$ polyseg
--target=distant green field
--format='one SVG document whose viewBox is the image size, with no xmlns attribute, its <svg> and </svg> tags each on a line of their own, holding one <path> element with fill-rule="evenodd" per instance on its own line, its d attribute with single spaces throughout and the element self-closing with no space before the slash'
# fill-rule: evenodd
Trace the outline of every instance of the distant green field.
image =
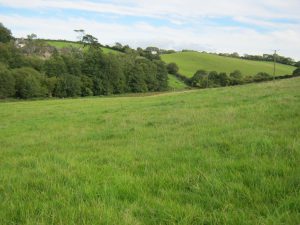
<svg viewBox="0 0 300 225">
<path fill-rule="evenodd" d="M 130 225 L 147 224 L 238 224 L 252 225 L 257 224 L 299 224 L 300 218 L 299 168 L 300 156 L 300 78 L 295 78 L 278 81 L 232 87 L 168 93 L 146 97 L 114 97 L 12 102 L 0 103 L 0 224 L 37 224 L 41 225 L 52 224 L 126 224 Z"/>
<path fill-rule="evenodd" d="M 57 48 L 62 48 L 70 46 L 78 48 L 83 47 L 83 45 L 78 43 L 69 42 L 61 41 L 46 41 L 48 44 Z M 104 53 L 120 53 L 120 52 L 107 48 L 103 47 L 100 49 L 102 49 Z"/>
<path fill-rule="evenodd" d="M 245 60 L 233 58 L 220 56 L 206 53 L 192 52 L 180 52 L 178 53 L 170 54 L 166 54 L 161 56 L 164 61 L 168 63 L 173 62 L 177 63 L 180 69 L 179 72 L 188 77 L 192 77 L 198 69 L 203 69 L 209 71 L 213 71 L 230 73 L 235 70 L 240 70 L 244 76 L 252 76 L 260 72 L 266 72 L 272 75 L 273 73 L 273 62 L 261 62 L 257 61 Z M 277 69 L 276 75 L 283 75 L 292 74 L 295 67 L 290 66 L 281 64 L 277 64 Z"/>
<path fill-rule="evenodd" d="M 172 90 L 178 90 L 187 88 L 188 86 L 184 83 L 178 79 L 173 75 L 169 74 L 168 76 L 169 80 L 168 81 L 168 85 L 171 89 Z"/>
</svg>

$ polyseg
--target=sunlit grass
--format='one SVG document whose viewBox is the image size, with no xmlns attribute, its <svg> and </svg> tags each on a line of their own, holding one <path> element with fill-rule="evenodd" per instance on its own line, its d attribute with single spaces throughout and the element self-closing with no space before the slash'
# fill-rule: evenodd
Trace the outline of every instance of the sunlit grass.
<svg viewBox="0 0 300 225">
<path fill-rule="evenodd" d="M 93 98 L 35 101 L 0 103 L 0 224 L 257 224 L 299 224 L 300 198 L 299 192 L 300 128 L 300 78 L 258 84 L 166 94 L 145 97 Z"/>
<path fill-rule="evenodd" d="M 166 54 L 161 56 L 164 61 L 168 63 L 174 62 L 178 64 L 179 68 L 179 72 L 188 77 L 192 77 L 196 71 L 200 69 L 210 71 L 225 72 L 229 74 L 235 70 L 240 70 L 244 76 L 253 76 L 260 72 L 265 72 L 273 75 L 273 62 L 264 62 L 240 59 L 220 56 L 212 54 L 195 52 L 180 52 L 178 53 L 170 54 Z M 276 64 L 276 75 L 291 75 L 295 67 L 281 64 Z"/>
</svg>

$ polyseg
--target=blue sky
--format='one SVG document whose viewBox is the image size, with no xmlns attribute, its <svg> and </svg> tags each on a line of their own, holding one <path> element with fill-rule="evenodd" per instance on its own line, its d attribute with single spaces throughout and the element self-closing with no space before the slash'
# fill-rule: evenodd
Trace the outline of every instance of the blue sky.
<svg viewBox="0 0 300 225">
<path fill-rule="evenodd" d="M 82 29 L 98 38 L 101 43 L 108 44 L 119 42 L 135 47 L 157 46 L 162 48 L 175 49 L 190 49 L 215 52 L 234 52 L 254 54 L 272 53 L 273 49 L 279 49 L 280 54 L 300 60 L 300 5 L 300 0 L 206 0 L 151 0 L 33 0 L 29 1 L 23 0 L 0 0 L 0 22 L 12 30 L 13 34 L 18 37 L 24 37 L 28 34 L 34 33 L 43 38 L 76 40 L 74 29 Z"/>
</svg>

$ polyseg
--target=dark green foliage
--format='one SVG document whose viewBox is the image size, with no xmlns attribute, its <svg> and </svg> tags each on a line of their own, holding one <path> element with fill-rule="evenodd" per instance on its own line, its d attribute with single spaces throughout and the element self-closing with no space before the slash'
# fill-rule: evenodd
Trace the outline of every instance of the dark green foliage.
<svg viewBox="0 0 300 225">
<path fill-rule="evenodd" d="M 63 72 L 65 68 L 67 73 L 67 74 L 71 74 L 76 76 L 80 76 L 81 74 L 81 70 L 82 60 L 80 58 L 76 57 L 71 54 L 67 54 L 69 55 L 62 55 L 62 58 L 64 62 L 65 67 L 62 64 L 60 68 L 63 70 L 60 72 Z"/>
<path fill-rule="evenodd" d="M 209 73 L 209 83 L 208 81 L 209 86 L 216 87 L 222 86 L 226 86 L 229 85 L 230 81 L 229 78 L 226 73 L 223 72 L 219 73 L 215 71 L 213 71 Z"/>
<path fill-rule="evenodd" d="M 82 43 L 84 44 L 84 47 L 89 46 L 92 48 L 100 48 L 101 45 L 98 43 L 98 39 L 95 37 L 89 34 L 85 34 L 87 35 L 84 35 L 82 39 Z"/>
<path fill-rule="evenodd" d="M 300 68 L 296 68 L 298 69 L 294 70 L 293 75 L 300 75 Z"/>
<path fill-rule="evenodd" d="M 31 68 L 29 68 L 23 67 L 25 68 L 21 68 L 12 70 L 12 72 L 16 81 L 16 97 L 26 99 L 36 97 L 42 97 L 46 95 L 46 88 L 42 86 L 42 75 L 37 71 Z"/>
<path fill-rule="evenodd" d="M 165 63 L 159 60 L 155 60 L 154 63 L 155 63 L 157 67 L 157 71 L 156 75 L 158 87 L 155 89 L 158 91 L 164 91 L 168 89 L 168 72 Z"/>
<path fill-rule="evenodd" d="M 31 67 L 40 72 L 42 72 L 44 67 L 44 60 L 41 59 L 37 57 L 33 56 L 27 56 L 29 57 L 24 57 L 23 59 L 23 63 L 25 67 Z"/>
<path fill-rule="evenodd" d="M 57 84 L 57 77 L 45 77 L 42 81 L 42 85 L 44 86 L 48 97 L 52 97 L 54 94 L 55 88 Z"/>
<path fill-rule="evenodd" d="M 65 75 L 63 76 L 62 76 L 57 79 L 57 83 L 54 91 L 54 95 L 57 97 L 72 97 L 81 96 L 81 88 L 82 84 L 80 78 L 72 75 Z"/>
<path fill-rule="evenodd" d="M 299 61 L 295 63 L 296 68 L 297 67 L 300 67 L 300 61 Z"/>
<path fill-rule="evenodd" d="M 44 66 L 44 70 L 47 76 L 51 76 L 49 77 L 56 76 L 61 76 L 67 74 L 67 67 L 65 63 L 65 62 L 62 57 L 58 55 L 54 55 L 49 59 L 45 61 Z"/>
<path fill-rule="evenodd" d="M 89 77 L 83 75 L 80 77 L 82 85 L 81 88 L 81 92 L 82 96 L 93 96 L 94 92 L 93 94 L 93 80 Z"/>
<path fill-rule="evenodd" d="M 257 74 L 253 77 L 253 79 L 255 82 L 264 81 L 272 79 L 272 76 L 270 74 L 263 72 L 261 72 Z"/>
<path fill-rule="evenodd" d="M 175 63 L 170 63 L 167 65 L 168 73 L 169 73 L 174 75 L 178 73 L 179 69 L 178 65 Z"/>
<path fill-rule="evenodd" d="M 2 23 L 0 23 L 0 42 L 5 43 L 11 42 L 9 41 L 13 39 L 13 37 L 10 30 L 5 27 L 4 27 Z"/>
<path fill-rule="evenodd" d="M 232 74 L 231 72 L 229 77 L 230 79 L 230 85 L 238 85 L 243 83 L 243 78 L 242 73 L 238 70 L 233 71 Z"/>
<path fill-rule="evenodd" d="M 0 62 L 4 63 L 4 64 L 8 65 L 9 68 L 18 68 L 23 66 L 24 64 L 24 58 L 21 53 L 19 49 L 16 48 L 13 43 L 9 43 L 3 44 L 5 43 L 0 43 Z"/>
<path fill-rule="evenodd" d="M 223 73 L 219 73 L 218 80 L 218 81 L 221 87 L 222 86 L 228 86 L 230 84 L 230 80 L 228 76 L 225 72 L 221 72 Z"/>
<path fill-rule="evenodd" d="M 198 70 L 190 80 L 190 82 L 191 86 L 196 87 L 198 87 L 203 88 L 207 86 L 208 73 L 204 70 Z"/>
<path fill-rule="evenodd" d="M 137 64 L 133 67 L 132 68 L 128 75 L 128 79 L 127 84 L 129 88 L 130 91 L 135 93 L 140 92 L 146 92 L 148 89 L 145 80 L 145 73 L 141 64 L 135 63 Z"/>
<path fill-rule="evenodd" d="M 15 80 L 11 73 L 4 65 L 0 64 L 0 98 L 2 98 L 13 97 L 15 93 Z"/>
</svg>

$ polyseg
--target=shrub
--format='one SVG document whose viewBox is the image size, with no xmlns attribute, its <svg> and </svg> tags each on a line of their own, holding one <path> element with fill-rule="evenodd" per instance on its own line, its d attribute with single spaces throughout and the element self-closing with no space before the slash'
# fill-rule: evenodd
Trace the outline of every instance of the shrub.
<svg viewBox="0 0 300 225">
<path fill-rule="evenodd" d="M 36 97 L 41 97 L 46 95 L 46 89 L 42 87 L 41 82 L 43 78 L 41 74 L 37 71 L 31 68 L 30 68 L 22 67 L 24 68 L 14 69 L 12 72 L 16 81 L 16 97 L 22 98 L 26 99 Z"/>
<path fill-rule="evenodd" d="M 229 80 L 230 85 L 238 85 L 243 83 L 243 78 L 242 73 L 238 70 L 236 70 L 232 72 L 229 77 L 230 81 Z"/>
<path fill-rule="evenodd" d="M 168 73 L 169 73 L 174 75 L 178 73 L 179 69 L 178 65 L 175 63 L 169 63 L 167 66 Z"/>
<path fill-rule="evenodd" d="M 263 72 L 261 72 L 257 74 L 253 77 L 254 78 L 252 79 L 256 82 L 264 81 L 272 79 L 272 76 L 270 74 Z"/>
</svg>

